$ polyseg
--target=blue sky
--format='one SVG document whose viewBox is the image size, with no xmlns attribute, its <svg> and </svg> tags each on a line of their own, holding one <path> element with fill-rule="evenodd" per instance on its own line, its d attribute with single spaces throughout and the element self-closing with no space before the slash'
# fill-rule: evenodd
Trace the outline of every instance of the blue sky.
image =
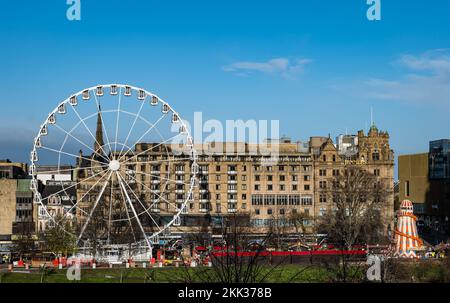
<svg viewBox="0 0 450 303">
<path fill-rule="evenodd" d="M 446 0 L 427 1 L 418 0 L 404 1 L 382 0 L 382 21 L 369 22 L 366 17 L 366 0 L 250 1 L 200 1 L 82 0 L 81 21 L 67 21 L 66 16 L 66 0 L 32 1 L 2 1 L 0 9 L 0 78 L 1 96 L 0 157 L 26 162 L 31 145 L 31 139 L 50 110 L 73 92 L 101 83 L 128 83 L 146 88 L 167 100 L 189 121 L 195 111 L 203 112 L 204 119 L 257 119 L 280 119 L 281 133 L 296 139 L 305 140 L 314 135 L 337 135 L 346 131 L 353 133 L 360 129 L 368 130 L 372 106 L 376 125 L 391 134 L 391 144 L 397 155 L 428 150 L 428 140 L 450 137 L 450 2 Z"/>
</svg>

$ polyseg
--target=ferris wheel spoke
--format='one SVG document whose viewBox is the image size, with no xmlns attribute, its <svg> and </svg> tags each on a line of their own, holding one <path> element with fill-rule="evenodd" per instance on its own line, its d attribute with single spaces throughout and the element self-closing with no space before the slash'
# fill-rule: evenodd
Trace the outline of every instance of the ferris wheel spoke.
<svg viewBox="0 0 450 303">
<path fill-rule="evenodd" d="M 104 165 L 106 163 L 104 163 L 100 161 L 89 158 L 84 157 L 79 155 L 76 155 L 71 153 L 65 152 L 61 150 L 58 150 L 44 146 L 42 146 L 38 148 L 50 151 L 57 153 L 61 153 L 66 155 L 71 156 L 77 159 L 79 158 L 94 162 L 96 162 Z"/>
<path fill-rule="evenodd" d="M 145 173 L 141 171 L 135 171 L 135 173 L 136 173 L 152 177 L 162 180 L 167 181 L 166 183 L 170 183 L 169 182 L 177 184 L 190 185 L 190 183 L 182 182 L 179 181 L 185 181 L 183 180 L 178 180 L 167 178 L 152 174 Z"/>
<path fill-rule="evenodd" d="M 178 134 L 164 141 L 157 144 L 158 145 L 153 146 L 149 149 L 147 149 L 137 154 L 132 156 L 132 157 L 127 160 L 125 160 L 125 161 L 121 163 L 124 164 L 130 161 L 131 159 L 136 158 L 141 155 L 145 153 L 149 152 L 158 147 L 172 140 L 181 135 L 181 133 L 178 133 Z M 127 153 L 129 152 L 128 150 Z"/>
<path fill-rule="evenodd" d="M 113 195 L 114 182 L 113 178 L 111 178 L 110 195 L 109 207 L 108 222 L 108 233 L 107 242 L 109 245 L 110 241 L 110 237 L 112 225 L 112 213 Z"/>
<path fill-rule="evenodd" d="M 80 203 L 91 191 L 93 189 L 97 186 L 106 174 L 106 172 L 104 172 L 104 174 L 100 176 L 100 177 L 92 187 L 90 187 L 88 191 L 84 193 L 82 197 L 79 199 L 77 199 L 77 202 L 73 204 L 71 208 L 66 212 L 66 214 L 70 213 L 73 209 L 77 207 L 78 203 Z M 88 215 L 88 213 L 84 210 L 80 208 L 79 209 L 83 214 Z M 59 223 L 64 219 L 64 217 L 62 220 L 57 223 Z"/>
<path fill-rule="evenodd" d="M 115 153 L 117 149 L 118 132 L 119 128 L 120 112 L 121 103 L 122 95 L 122 88 L 120 88 L 119 91 L 119 96 L 117 112 L 116 119 L 115 139 L 114 145 L 115 143 L 114 153 L 114 157 L 112 158 L 116 159 L 115 157 Z"/>
<path fill-rule="evenodd" d="M 145 101 L 142 101 L 142 103 L 139 109 L 137 114 L 136 115 L 132 125 L 131 128 L 130 128 L 121 150 L 119 154 L 119 155 L 123 152 L 123 148 L 127 143 L 130 136 L 133 130 L 138 118 L 139 117 L 145 103 Z"/>
<path fill-rule="evenodd" d="M 76 184 L 71 185 L 66 188 L 62 189 L 62 190 L 55 193 L 52 195 L 54 196 L 59 194 L 62 193 L 70 188 L 76 187 L 83 182 L 85 182 L 98 176 L 103 173 L 106 173 L 103 171 L 96 173 L 93 175 L 80 181 L 75 183 Z M 47 200 L 51 196 L 44 198 L 41 200 L 42 202 Z"/>
<path fill-rule="evenodd" d="M 69 132 L 64 129 L 58 125 L 56 124 L 53 125 L 55 126 L 59 129 L 67 135 L 65 136 L 69 136 L 71 137 L 77 141 L 85 147 L 92 151 L 95 154 L 101 157 L 107 161 L 110 161 L 105 156 L 97 152 L 86 144 L 77 138 Z"/>
<path fill-rule="evenodd" d="M 140 228 L 145 240 L 151 251 L 152 247 L 151 244 L 140 221 L 139 217 L 138 217 L 135 209 L 127 192 L 125 186 L 125 184 L 117 171 L 116 174 L 121 185 L 124 193 L 126 197 L 130 207 Z M 158 225 L 156 226 L 161 230 Z M 131 192 L 135 195 L 133 191 Z"/>
<path fill-rule="evenodd" d="M 131 220 L 130 215 L 128 209 L 127 200 L 123 192 L 123 190 L 119 182 L 119 186 L 122 197 L 123 201 L 122 199 L 125 209 L 125 210 L 127 217 L 129 223 L 130 229 L 133 235 L 134 241 L 137 242 L 136 236 L 134 231 L 133 224 Z"/>
<path fill-rule="evenodd" d="M 157 202 L 155 201 L 147 207 L 138 199 L 138 201 L 143 208 L 144 210 L 137 215 L 140 216 L 145 213 L 147 213 L 147 214 L 150 218 L 157 226 L 161 231 L 161 229 L 155 221 L 153 217 L 149 212 L 149 208 L 150 210 Z M 153 193 L 159 196 L 159 195 L 155 193 L 149 188 L 144 184 L 140 182 L 135 178 L 132 176 L 131 176 L 135 181 L 137 183 L 145 187 Z M 128 186 L 131 191 L 132 191 L 130 187 Z"/>
<path fill-rule="evenodd" d="M 158 194 L 149 188 L 143 183 L 139 181 L 135 178 L 133 177 L 134 180 L 139 184 L 147 188 L 151 193 L 156 195 L 157 197 L 158 195 L 158 200 L 162 199 L 163 200 L 170 205 L 171 205 L 176 209 L 178 209 L 178 206 L 172 202 L 169 201 L 163 197 L 164 192 L 162 195 Z M 153 207 L 157 202 L 158 201 L 155 201 L 150 205 L 149 209 Z"/>
<path fill-rule="evenodd" d="M 112 172 L 110 172 L 107 178 L 107 179 L 102 187 L 102 188 L 93 206 L 90 211 L 89 215 L 81 230 L 80 234 L 77 240 L 77 244 L 80 241 L 90 220 L 91 219 L 98 204 L 108 184 L 109 179 L 111 178 Z"/>
<path fill-rule="evenodd" d="M 141 182 L 134 177 L 135 176 L 130 175 L 130 177 L 132 177 L 135 181 L 135 182 L 144 187 L 148 190 L 149 190 L 151 194 L 156 194 L 154 195 L 161 196 L 159 195 L 155 192 L 156 191 L 149 188 L 149 187 L 142 182 Z M 148 208 L 149 209 L 151 209 L 157 202 L 158 201 L 153 201 Z M 142 211 L 141 215 L 143 213 Z"/>
<path fill-rule="evenodd" d="M 96 94 L 94 94 L 94 97 L 98 108 L 98 112 L 100 115 L 102 123 L 102 131 L 105 133 L 108 147 L 109 147 L 110 152 L 112 155 L 112 147 L 109 138 L 107 130 L 105 126 L 105 121 L 103 117 L 103 113 L 101 109 L 100 104 L 99 102 Z"/>
<path fill-rule="evenodd" d="M 145 207 L 136 194 L 127 183 L 123 182 L 123 184 L 127 186 L 133 195 L 143 208 L 145 209 Z M 160 231 L 162 230 L 157 223 L 150 214 L 150 217 L 153 222 Z M 132 205 L 132 209 L 135 216 L 137 220 L 139 220 L 139 217 L 133 206 Z M 137 222 L 141 223 L 140 222 L 140 221 Z"/>
<path fill-rule="evenodd" d="M 164 114 L 146 131 L 138 140 L 136 140 L 134 144 L 130 145 L 130 148 L 121 156 L 120 160 L 122 160 L 124 156 L 125 156 L 130 152 L 133 147 L 134 146 L 141 140 L 151 131 L 156 127 L 161 120 L 167 116 L 168 115 Z M 122 149 L 120 153 L 124 152 L 123 151 Z"/>
<path fill-rule="evenodd" d="M 89 133 L 90 135 L 97 144 L 106 156 L 107 154 L 104 149 L 104 147 L 100 144 L 92 133 L 91 131 L 86 124 L 84 120 L 85 119 L 82 119 L 80 115 L 74 106 L 71 106 L 72 110 L 74 111 L 78 118 L 84 126 Z M 106 157 L 109 159 L 107 156 Z"/>
</svg>

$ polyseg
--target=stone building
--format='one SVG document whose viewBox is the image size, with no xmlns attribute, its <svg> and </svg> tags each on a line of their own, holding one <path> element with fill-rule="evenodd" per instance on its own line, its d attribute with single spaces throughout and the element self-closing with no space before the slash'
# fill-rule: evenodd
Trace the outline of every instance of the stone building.
<svg viewBox="0 0 450 303">
<path fill-rule="evenodd" d="M 219 229 L 227 218 L 237 216 L 251 224 L 250 233 L 265 234 L 275 223 L 286 222 L 290 213 L 295 212 L 306 214 L 303 222 L 307 232 L 312 232 L 313 223 L 316 218 L 331 210 L 332 204 L 328 185 L 334 176 L 348 164 L 360 165 L 378 178 L 388 194 L 383 215 L 387 228 L 392 227 L 394 212 L 394 155 L 389 144 L 389 134 L 378 130 L 373 124 L 367 135 L 362 130 L 349 141 L 350 146 L 340 150 L 329 137 L 311 137 L 308 143 L 293 142 L 289 139 L 268 142 L 259 145 L 235 142 L 214 142 L 196 146 L 199 169 L 197 183 L 192 196 L 186 197 L 191 181 L 190 163 L 185 154 L 174 155 L 169 145 L 153 143 L 137 143 L 134 149 L 123 155 L 108 155 L 117 159 L 121 157 L 124 162 L 119 171 L 136 211 L 144 218 L 147 207 L 152 219 L 143 220 L 144 227 L 148 232 L 158 230 L 154 225 L 164 226 L 180 208 L 183 202 L 188 200 L 187 207 L 183 209 L 181 218 L 174 223 L 170 230 L 172 234 L 202 233 L 207 232 L 211 234 L 220 233 Z M 84 155 L 81 150 L 74 176 L 79 184 L 77 188 L 77 219 L 83 221 L 96 201 L 104 207 L 124 199 L 117 177 L 113 175 L 108 183 L 102 182 L 109 174 L 106 163 L 102 159 L 101 147 L 97 143 L 94 148 L 98 154 Z M 97 142 L 103 142 L 101 119 L 99 114 L 97 125 Z M 269 154 L 264 151 L 268 147 L 277 153 Z M 102 192 L 106 194 L 98 201 L 97 196 Z M 296 231 L 292 226 L 287 233 Z"/>
<path fill-rule="evenodd" d="M 10 179 L 2 178 L 0 182 L 0 239 L 4 241 L 9 241 L 14 240 L 15 236 L 26 235 L 32 235 L 36 233 L 37 214 L 37 210 L 33 205 L 33 194 L 30 188 L 30 179 Z"/>
</svg>

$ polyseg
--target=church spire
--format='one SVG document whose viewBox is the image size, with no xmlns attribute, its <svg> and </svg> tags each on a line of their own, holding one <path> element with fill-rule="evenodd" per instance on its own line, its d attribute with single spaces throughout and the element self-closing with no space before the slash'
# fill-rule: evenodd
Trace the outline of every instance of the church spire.
<svg viewBox="0 0 450 303">
<path fill-rule="evenodd" d="M 97 119 L 96 134 L 96 141 L 94 145 L 94 151 L 97 153 L 103 154 L 103 148 L 104 144 L 103 135 L 103 123 L 101 113 L 101 108 L 99 104 L 98 111 Z"/>
</svg>

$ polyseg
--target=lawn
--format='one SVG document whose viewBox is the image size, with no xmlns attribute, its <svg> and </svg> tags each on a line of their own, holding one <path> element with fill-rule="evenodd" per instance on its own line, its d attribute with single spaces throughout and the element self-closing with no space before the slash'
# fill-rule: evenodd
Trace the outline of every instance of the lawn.
<svg viewBox="0 0 450 303">
<path fill-rule="evenodd" d="M 81 269 L 81 281 L 69 281 L 66 276 L 66 270 L 49 270 L 45 273 L 41 271 L 34 270 L 29 273 L 21 273 L 17 272 L 0 274 L 0 283 L 172 283 L 195 282 L 205 282 L 209 281 L 205 276 L 214 274 L 214 270 L 209 268 L 177 268 L 169 267 L 167 268 L 139 269 L 138 268 L 128 269 Z M 262 280 L 263 276 L 265 282 L 326 282 L 330 274 L 326 270 L 319 267 L 308 267 L 301 265 L 285 265 L 275 269 L 263 268 L 260 274 Z"/>
</svg>

